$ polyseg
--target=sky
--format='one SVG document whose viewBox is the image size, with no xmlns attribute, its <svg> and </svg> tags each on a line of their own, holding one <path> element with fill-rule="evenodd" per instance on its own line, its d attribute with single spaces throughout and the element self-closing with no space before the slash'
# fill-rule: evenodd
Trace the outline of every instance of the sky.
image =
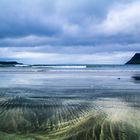
<svg viewBox="0 0 140 140">
<path fill-rule="evenodd" d="M 0 60 L 15 60 L 27 64 L 86 64 L 123 64 L 133 56 L 136 52 L 140 52 L 140 0 L 0 0 Z"/>
</svg>

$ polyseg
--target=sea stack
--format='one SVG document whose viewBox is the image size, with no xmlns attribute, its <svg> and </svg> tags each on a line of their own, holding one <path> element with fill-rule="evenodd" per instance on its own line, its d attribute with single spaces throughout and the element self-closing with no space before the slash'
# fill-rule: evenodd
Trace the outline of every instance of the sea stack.
<svg viewBox="0 0 140 140">
<path fill-rule="evenodd" d="M 140 53 L 136 53 L 126 64 L 140 64 Z"/>
</svg>

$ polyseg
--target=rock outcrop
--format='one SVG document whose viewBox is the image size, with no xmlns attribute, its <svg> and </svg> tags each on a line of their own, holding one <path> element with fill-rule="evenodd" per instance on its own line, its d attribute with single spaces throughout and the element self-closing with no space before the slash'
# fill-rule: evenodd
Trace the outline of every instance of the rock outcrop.
<svg viewBox="0 0 140 140">
<path fill-rule="evenodd" d="M 126 64 L 140 64 L 140 53 L 136 53 Z"/>
<path fill-rule="evenodd" d="M 0 66 L 13 66 L 21 64 L 22 66 L 22 63 L 19 63 L 15 61 L 0 61 Z"/>
</svg>

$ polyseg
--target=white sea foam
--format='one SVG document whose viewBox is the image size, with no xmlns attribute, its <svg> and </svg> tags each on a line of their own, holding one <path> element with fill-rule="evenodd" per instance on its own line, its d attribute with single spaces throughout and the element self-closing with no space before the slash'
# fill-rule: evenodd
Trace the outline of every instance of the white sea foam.
<svg viewBox="0 0 140 140">
<path fill-rule="evenodd" d="M 67 68 L 65 69 L 76 68 L 86 68 L 88 66 L 84 65 L 77 66 L 73 65 L 65 65 L 67 66 L 63 65 L 59 66 L 60 65 L 53 65 L 49 66 L 31 66 L 34 67 L 39 67 L 52 68 L 61 68 L 59 69 L 63 68 L 61 69 L 65 68 L 63 69 Z"/>
<path fill-rule="evenodd" d="M 21 64 L 23 65 L 18 64 L 14 66 L 17 67 L 28 67 L 30 65 Z"/>
</svg>

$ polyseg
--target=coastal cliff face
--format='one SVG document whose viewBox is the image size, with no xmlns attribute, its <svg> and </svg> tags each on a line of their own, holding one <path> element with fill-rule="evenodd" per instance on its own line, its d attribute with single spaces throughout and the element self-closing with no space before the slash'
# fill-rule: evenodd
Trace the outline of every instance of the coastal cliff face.
<svg viewBox="0 0 140 140">
<path fill-rule="evenodd" d="M 126 64 L 140 64 L 140 53 L 136 53 Z"/>
</svg>

